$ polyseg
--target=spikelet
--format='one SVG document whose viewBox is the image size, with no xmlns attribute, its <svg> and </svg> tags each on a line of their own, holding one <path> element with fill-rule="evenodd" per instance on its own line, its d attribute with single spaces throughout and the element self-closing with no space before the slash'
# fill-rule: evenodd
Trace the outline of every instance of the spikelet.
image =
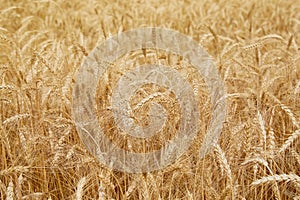
<svg viewBox="0 0 300 200">
<path fill-rule="evenodd" d="M 24 181 L 24 178 L 22 173 L 21 173 L 18 178 L 18 183 L 21 187 Z"/>
<path fill-rule="evenodd" d="M 271 158 L 273 158 L 275 153 L 276 144 L 275 143 L 275 134 L 273 128 L 270 128 L 269 132 L 268 130 L 268 134 L 269 138 L 268 136 L 269 141 L 268 150 Z"/>
<path fill-rule="evenodd" d="M 295 183 L 296 186 L 300 188 L 300 177 L 294 174 L 283 174 L 277 175 L 277 174 L 275 175 L 264 177 L 260 179 L 254 181 L 250 184 L 253 186 L 275 182 L 280 182 L 284 181 L 287 182 L 291 182 Z"/>
<path fill-rule="evenodd" d="M 142 199 L 152 199 L 150 195 L 149 188 L 146 181 L 144 177 L 141 177 L 142 186 L 141 184 L 142 188 Z"/>
<path fill-rule="evenodd" d="M 260 42 L 258 42 L 244 46 L 242 48 L 247 51 L 249 50 L 258 48 L 262 46 L 263 44 L 263 43 L 259 41 Z"/>
<path fill-rule="evenodd" d="M 285 142 L 281 147 L 278 152 L 280 153 L 285 152 L 285 150 L 289 148 L 292 144 L 300 135 L 300 129 L 297 130 L 289 137 L 288 138 Z"/>
<path fill-rule="evenodd" d="M 298 154 L 295 150 L 291 149 L 291 153 L 293 157 L 294 157 L 300 167 L 300 157 L 299 152 Z"/>
<path fill-rule="evenodd" d="M 72 158 L 72 157 L 75 153 L 75 150 L 76 146 L 75 145 L 71 147 L 71 148 L 66 155 L 66 159 L 68 160 Z"/>
<path fill-rule="evenodd" d="M 260 112 L 258 110 L 257 116 L 258 114 L 258 120 L 260 127 L 263 138 L 263 141 L 262 146 L 264 149 L 265 151 L 266 149 L 266 143 L 267 137 L 265 125 L 265 122 Z"/>
<path fill-rule="evenodd" d="M 227 176 L 231 183 L 232 181 L 232 174 L 231 169 L 226 158 L 224 153 L 221 148 L 218 144 L 216 144 L 214 150 L 215 154 L 217 158 L 217 160 L 220 166 L 221 170 L 226 172 Z"/>
<path fill-rule="evenodd" d="M 286 113 L 290 118 L 294 126 L 298 127 L 296 128 L 299 129 L 300 127 L 299 122 L 297 120 L 294 114 L 289 107 L 282 103 L 281 102 L 281 101 L 272 94 L 268 92 L 266 92 L 267 95 L 271 97 L 274 101 L 274 102 L 278 103 L 282 110 L 286 112 Z"/>
<path fill-rule="evenodd" d="M 299 123 L 295 116 L 289 107 L 283 104 L 280 104 L 281 108 L 286 112 L 292 121 L 292 122 L 299 130 L 300 126 Z"/>
<path fill-rule="evenodd" d="M 233 43 L 235 44 L 227 45 L 229 44 L 228 42 L 222 51 L 221 54 L 221 58 L 223 59 L 227 59 L 227 58 L 232 56 L 232 54 L 236 53 L 239 48 L 239 44 L 237 43 Z"/>
<path fill-rule="evenodd" d="M 102 182 L 101 181 L 98 189 L 98 200 L 102 200 L 106 198 L 107 197 L 104 191 L 105 191 L 105 189 Z"/>
<path fill-rule="evenodd" d="M 19 120 L 22 119 L 30 117 L 31 115 L 27 113 L 23 114 L 18 114 L 8 118 L 4 120 L 2 124 L 5 125 Z"/>
<path fill-rule="evenodd" d="M 132 109 L 135 110 L 139 108 L 145 104 L 146 102 L 150 101 L 159 96 L 161 96 L 164 94 L 160 92 L 156 92 L 143 99 Z"/>
<path fill-rule="evenodd" d="M 0 85 L 0 90 L 13 90 L 16 88 L 14 86 L 10 85 Z"/>
<path fill-rule="evenodd" d="M 259 48 L 265 44 L 268 43 L 279 41 L 283 41 L 283 38 L 280 36 L 275 34 L 272 34 L 264 36 L 259 39 L 258 40 L 257 42 L 244 46 L 243 49 L 247 51 L 248 50 L 255 49 Z"/>
<path fill-rule="evenodd" d="M 28 195 L 23 196 L 22 199 L 44 199 L 42 198 L 46 195 L 44 193 L 40 192 L 34 192 L 36 193 L 32 193 Z"/>
<path fill-rule="evenodd" d="M 75 45 L 76 47 L 80 49 L 80 50 L 83 54 L 84 56 L 88 56 L 88 53 L 86 49 L 80 44 L 76 42 Z"/>
<path fill-rule="evenodd" d="M 9 183 L 9 184 L 6 190 L 6 200 L 14 200 L 14 185 L 11 179 Z"/>
<path fill-rule="evenodd" d="M 54 75 L 56 74 L 53 70 L 48 61 L 37 52 L 35 52 L 34 55 L 37 59 L 38 57 L 38 60 L 42 62 L 50 72 Z"/>
<path fill-rule="evenodd" d="M 24 133 L 22 132 L 20 132 L 19 135 L 20 142 L 22 147 L 26 152 L 27 149 L 27 141 Z"/>
<path fill-rule="evenodd" d="M 300 94 L 300 82 L 299 80 L 296 86 L 294 91 L 294 95 L 298 94 L 299 92 Z"/>
<path fill-rule="evenodd" d="M 2 35 L 0 35 L 0 41 L 2 41 L 10 45 L 13 45 L 14 44 L 13 41 Z"/>
<path fill-rule="evenodd" d="M 152 186 L 151 189 L 152 187 L 154 191 L 157 196 L 154 197 L 160 199 L 161 199 L 161 195 L 160 194 L 158 185 L 159 181 L 156 179 L 154 177 L 151 173 L 148 172 L 147 175 L 147 183 Z"/>
<path fill-rule="evenodd" d="M 13 166 L 15 167 L 11 167 L 7 169 L 5 169 L 1 171 L 0 172 L 0 176 L 4 176 L 9 175 L 16 173 L 25 173 L 29 171 L 28 169 L 30 168 L 26 166 Z"/>
<path fill-rule="evenodd" d="M 257 157 L 255 158 L 248 159 L 241 164 L 242 165 L 246 165 L 253 162 L 253 163 L 257 164 L 257 163 L 262 165 L 268 168 L 269 168 L 268 162 L 264 159 L 262 158 Z"/>
<path fill-rule="evenodd" d="M 126 198 L 129 198 L 134 190 L 136 189 L 137 185 L 137 179 L 134 179 L 131 183 L 127 190 L 125 194 Z"/>
<path fill-rule="evenodd" d="M 79 181 L 77 185 L 76 196 L 76 200 L 82 200 L 82 195 L 84 190 L 84 186 L 85 186 L 87 179 L 86 181 L 86 177 L 82 177 Z"/>
</svg>

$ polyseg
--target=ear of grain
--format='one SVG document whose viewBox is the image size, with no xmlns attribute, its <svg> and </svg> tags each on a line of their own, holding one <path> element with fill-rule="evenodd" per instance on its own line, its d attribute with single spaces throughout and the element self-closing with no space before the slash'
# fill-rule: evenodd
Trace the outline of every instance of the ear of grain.
<svg viewBox="0 0 300 200">
<path fill-rule="evenodd" d="M 76 200 L 82 200 L 83 193 L 84 191 L 84 187 L 86 183 L 87 182 L 86 177 L 82 177 L 78 182 L 76 192 Z"/>
<path fill-rule="evenodd" d="M 296 150 L 291 149 L 292 156 L 294 157 L 298 164 L 299 166 L 300 164 L 300 154 L 295 151 Z"/>
<path fill-rule="evenodd" d="M 286 113 L 290 118 L 294 126 L 299 129 L 300 127 L 299 122 L 293 112 L 288 106 L 284 104 L 276 97 L 272 94 L 268 92 L 265 93 L 270 97 L 271 97 L 271 99 L 279 105 L 282 110 L 286 112 Z"/>
<path fill-rule="evenodd" d="M 15 167 L 11 167 L 0 171 L 0 175 L 3 176 L 11 175 L 17 173 L 25 173 L 29 171 L 29 167 L 27 166 L 13 166 Z"/>
<path fill-rule="evenodd" d="M 98 189 L 98 200 L 106 199 L 106 197 L 107 197 L 105 193 L 105 189 L 102 183 L 101 181 Z"/>
<path fill-rule="evenodd" d="M 14 200 L 14 185 L 12 181 L 11 179 L 7 187 L 6 192 L 6 200 Z"/>
<path fill-rule="evenodd" d="M 268 163 L 265 159 L 256 157 L 257 158 L 254 158 L 248 159 L 241 164 L 242 165 L 246 165 L 250 163 L 257 163 L 262 165 L 263 166 L 267 167 L 267 168 L 269 167 Z"/>
<path fill-rule="evenodd" d="M 265 184 L 277 182 L 291 182 L 295 183 L 298 188 L 300 187 L 300 177 L 294 174 L 283 174 L 277 175 L 277 174 L 275 175 L 264 177 L 260 179 L 253 182 L 252 183 L 253 186 Z"/>
<path fill-rule="evenodd" d="M 258 119 L 261 131 L 263 138 L 262 136 L 263 140 L 262 143 L 262 147 L 263 147 L 265 151 L 266 149 L 267 139 L 267 135 L 265 126 L 265 122 L 260 112 L 258 110 Z"/>
<path fill-rule="evenodd" d="M 30 117 L 31 115 L 27 113 L 23 114 L 18 114 L 8 118 L 4 120 L 2 124 L 5 125 L 19 120 L 22 119 Z"/>
<path fill-rule="evenodd" d="M 133 180 L 133 182 L 131 182 L 125 194 L 126 198 L 129 198 L 134 190 L 135 190 L 138 185 L 137 184 L 137 180 Z"/>
<path fill-rule="evenodd" d="M 221 148 L 217 143 L 215 146 L 215 147 L 214 151 L 217 158 L 217 160 L 220 165 L 221 170 L 226 172 L 227 177 L 231 183 L 232 181 L 232 174 L 231 169 L 226 158 L 224 153 Z"/>
<path fill-rule="evenodd" d="M 299 139 L 300 133 L 300 129 L 299 129 L 295 131 L 284 143 L 281 147 L 278 152 L 281 153 L 286 151 L 292 144 L 298 137 Z"/>
</svg>

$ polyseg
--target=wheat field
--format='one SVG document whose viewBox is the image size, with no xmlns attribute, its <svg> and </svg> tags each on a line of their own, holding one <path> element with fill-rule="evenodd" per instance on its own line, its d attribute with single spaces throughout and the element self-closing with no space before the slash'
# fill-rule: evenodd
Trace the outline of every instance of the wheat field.
<svg viewBox="0 0 300 200">
<path fill-rule="evenodd" d="M 143 1 L 139 0 L 127 1 L 90 0 L 86 1 L 40 0 L 0 0 L 0 199 L 77 199 L 187 199 L 191 200 L 208 199 L 300 199 L 300 0 L 270 0 L 244 1 L 233 0 Z M 75 81 L 74 77 L 83 60 L 95 48 L 112 35 L 142 27 L 159 27 L 173 29 L 191 37 L 201 45 L 212 57 L 226 89 L 227 113 L 221 136 L 211 152 L 202 159 L 198 159 L 199 148 L 211 117 L 208 92 L 202 77 L 194 73 L 191 66 L 182 58 L 167 52 L 150 50 L 137 52 L 119 60 L 99 82 L 98 98 L 99 124 L 105 129 L 105 134 L 125 149 L 138 152 L 160 148 L 165 141 L 173 137 L 173 131 L 162 130 L 163 138 L 154 138 L 147 143 L 130 138 L 126 140 L 113 132 L 114 124 L 110 114 L 106 109 L 112 89 L 116 84 L 119 74 L 129 69 L 125 61 L 132 60 L 135 64 L 160 62 L 175 64 L 197 93 L 198 105 L 201 111 L 199 133 L 188 151 L 173 164 L 153 172 L 132 174 L 116 171 L 104 165 L 88 151 L 77 133 L 72 115 L 72 91 Z M 170 93 L 167 98 L 149 99 L 174 107 L 168 109 L 168 118 L 166 124 L 172 125 L 180 118 L 179 105 L 173 102 L 174 98 Z M 139 116 L 137 123 L 143 123 L 149 108 L 145 106 L 134 113 Z M 152 93 L 167 90 L 150 84 L 143 86 L 143 90 Z M 131 103 L 135 107 L 145 96 L 136 94 Z"/>
</svg>

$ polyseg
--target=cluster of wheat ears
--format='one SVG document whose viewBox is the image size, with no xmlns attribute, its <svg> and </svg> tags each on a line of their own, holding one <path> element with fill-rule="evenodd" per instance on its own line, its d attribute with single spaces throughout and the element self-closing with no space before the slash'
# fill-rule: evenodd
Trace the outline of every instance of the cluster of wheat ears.
<svg viewBox="0 0 300 200">
<path fill-rule="evenodd" d="M 300 199 L 300 2 L 296 0 L 282 0 L 240 1 L 231 0 L 145 1 L 138 0 L 128 1 L 90 0 L 86 1 L 40 0 L 0 0 L 0 199 L 166 199 Z M 172 127 L 180 117 L 179 109 L 171 93 L 165 97 L 149 96 L 148 101 L 156 101 L 166 106 L 168 118 L 166 124 L 172 129 L 161 131 L 161 136 L 146 143 L 114 133 L 116 128 L 109 112 L 109 101 L 113 87 L 123 72 L 130 68 L 124 61 L 130 60 L 135 64 L 158 62 L 173 65 L 190 83 L 198 99 L 201 119 L 199 133 L 190 149 L 173 164 L 161 170 L 147 173 L 132 174 L 115 171 L 102 164 L 88 151 L 78 136 L 72 117 L 72 87 L 74 83 L 74 76 L 82 61 L 90 51 L 111 36 L 120 32 L 141 27 L 163 27 L 173 29 L 191 37 L 201 45 L 212 57 L 226 88 L 227 114 L 222 133 L 217 144 L 205 158 L 198 159 L 198 151 L 211 117 L 210 100 L 204 81 L 182 57 L 169 54 L 163 51 L 146 50 L 134 52 L 119 60 L 107 72 L 99 82 L 98 102 L 99 124 L 105 129 L 105 134 L 125 149 L 139 152 L 159 148 L 169 139 L 173 137 Z M 148 106 L 139 104 L 145 95 L 137 93 L 130 104 L 138 107 L 136 123 L 147 123 Z M 165 88 L 149 84 L 142 87 L 147 94 L 167 91 Z"/>
</svg>

